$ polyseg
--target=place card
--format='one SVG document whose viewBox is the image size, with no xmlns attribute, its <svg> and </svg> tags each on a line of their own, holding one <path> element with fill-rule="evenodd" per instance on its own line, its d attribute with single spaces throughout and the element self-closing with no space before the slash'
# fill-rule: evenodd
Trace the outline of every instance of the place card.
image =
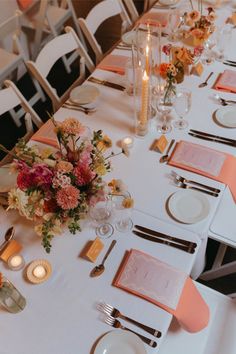
<svg viewBox="0 0 236 354">
<path fill-rule="evenodd" d="M 152 145 L 153 150 L 157 151 L 163 154 L 168 144 L 168 141 L 164 135 L 163 135 L 157 140 L 155 140 L 153 147 Z"/>
<path fill-rule="evenodd" d="M 199 62 L 195 65 L 193 65 L 190 73 L 191 74 L 198 76 L 201 76 L 204 70 L 204 68 L 201 62 Z"/>
<path fill-rule="evenodd" d="M 104 246 L 103 242 L 101 241 L 99 237 L 98 237 L 94 240 L 89 242 L 84 253 L 83 257 L 86 259 L 90 260 L 91 262 L 95 262 L 98 256 L 102 250 Z"/>
</svg>

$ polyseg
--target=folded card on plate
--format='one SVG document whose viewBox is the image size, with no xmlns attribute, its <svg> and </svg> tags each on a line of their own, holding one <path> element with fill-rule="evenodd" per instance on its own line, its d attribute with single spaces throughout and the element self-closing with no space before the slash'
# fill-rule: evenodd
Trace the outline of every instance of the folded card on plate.
<svg viewBox="0 0 236 354">
<path fill-rule="evenodd" d="M 57 148 L 59 147 L 57 137 L 55 131 L 55 127 L 51 119 L 49 119 L 31 138 L 31 140 L 43 143 L 54 147 Z"/>
<path fill-rule="evenodd" d="M 236 93 L 236 71 L 230 70 L 225 70 L 219 77 L 214 87 L 215 89 L 224 91 Z"/>
<path fill-rule="evenodd" d="M 185 141 L 181 141 L 177 143 L 175 148 L 168 162 L 168 164 L 173 166 L 191 171 L 200 174 L 228 185 L 236 203 L 236 158 L 232 155 L 215 150 L 201 145 L 192 143 Z"/>
<path fill-rule="evenodd" d="M 124 75 L 125 71 L 125 67 L 127 62 L 129 59 L 129 57 L 120 55 L 113 55 L 111 54 L 107 56 L 98 64 L 97 68 L 102 70 L 115 72 L 121 75 Z"/>
<path fill-rule="evenodd" d="M 190 332 L 195 332 L 200 330 L 207 325 L 209 317 L 209 311 L 207 306 L 191 279 L 183 272 L 147 254 L 135 249 L 133 249 L 127 253 L 115 279 L 113 285 L 145 299 L 166 310 L 175 316 L 183 328 Z"/>
</svg>

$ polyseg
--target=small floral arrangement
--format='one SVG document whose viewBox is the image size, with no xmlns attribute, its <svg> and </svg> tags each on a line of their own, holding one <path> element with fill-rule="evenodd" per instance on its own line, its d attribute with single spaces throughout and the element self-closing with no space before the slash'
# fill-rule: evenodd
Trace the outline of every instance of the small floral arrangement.
<svg viewBox="0 0 236 354">
<path fill-rule="evenodd" d="M 202 2 L 202 0 L 198 1 L 198 10 L 195 10 L 193 6 L 192 1 L 190 0 L 192 11 L 184 14 L 184 24 L 190 28 L 183 33 L 183 34 L 185 38 L 187 38 L 191 36 L 195 38 L 200 41 L 202 41 L 206 40 L 209 36 L 213 32 L 215 28 L 214 23 L 216 16 L 214 9 L 212 7 L 208 7 L 207 10 L 208 11 L 207 15 L 203 15 Z"/>
<path fill-rule="evenodd" d="M 81 230 L 80 224 L 80 220 L 85 217 L 90 207 L 95 205 L 99 201 L 104 200 L 108 189 L 107 185 L 103 180 L 103 176 L 109 172 L 111 168 L 109 158 L 116 155 L 112 152 L 108 154 L 105 152 L 112 147 L 112 142 L 110 138 L 103 134 L 101 130 L 90 133 L 90 137 L 86 137 L 85 132 L 86 128 L 79 121 L 74 118 L 68 118 L 61 123 L 57 122 L 52 118 L 60 149 L 55 152 L 48 148 L 40 151 L 37 146 L 29 146 L 21 139 L 17 144 L 13 153 L 14 159 L 12 163 L 12 168 L 18 173 L 17 178 L 17 186 L 9 192 L 8 199 L 8 209 L 17 209 L 21 215 L 36 222 L 35 232 L 42 237 L 42 245 L 49 254 L 51 247 L 51 241 L 54 236 L 61 233 L 63 225 L 67 225 L 71 233 L 75 234 L 76 232 Z M 126 151 L 122 149 L 117 155 Z"/>
<path fill-rule="evenodd" d="M 202 54 L 203 48 L 202 46 L 195 47 L 193 50 L 191 50 L 185 47 L 177 47 L 170 44 L 163 46 L 162 50 L 166 56 L 169 56 L 169 63 L 161 63 L 159 70 L 160 76 L 167 81 L 167 85 L 166 89 L 168 94 L 173 93 L 175 94 L 175 88 L 174 84 L 179 83 L 183 81 L 184 75 L 188 70 L 188 67 L 196 62 Z"/>
</svg>

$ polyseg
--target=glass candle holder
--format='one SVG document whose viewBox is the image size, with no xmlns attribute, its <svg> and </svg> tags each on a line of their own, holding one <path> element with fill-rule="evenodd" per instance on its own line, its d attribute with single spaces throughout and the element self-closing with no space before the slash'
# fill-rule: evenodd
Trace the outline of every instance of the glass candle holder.
<svg viewBox="0 0 236 354">
<path fill-rule="evenodd" d="M 2 276 L 1 280 L 0 289 L 0 304 L 6 308 L 9 312 L 13 313 L 17 313 L 23 310 L 26 304 L 26 300 L 21 294 L 9 280 L 3 276 Z"/>
<path fill-rule="evenodd" d="M 13 254 L 13 255 L 9 257 L 7 262 L 8 266 L 11 270 L 20 270 L 24 267 L 25 263 L 23 256 L 22 256 L 19 254 Z"/>
</svg>

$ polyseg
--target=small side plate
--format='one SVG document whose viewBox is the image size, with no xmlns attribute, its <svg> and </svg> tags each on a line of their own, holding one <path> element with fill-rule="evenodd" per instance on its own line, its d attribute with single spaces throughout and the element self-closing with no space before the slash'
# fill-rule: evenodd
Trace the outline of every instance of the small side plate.
<svg viewBox="0 0 236 354">
<path fill-rule="evenodd" d="M 96 87 L 92 85 L 90 85 L 84 84 L 84 85 L 76 87 L 70 92 L 70 100 L 74 103 L 84 105 L 89 104 L 95 101 L 99 95 L 100 93 L 99 89 Z"/>
<path fill-rule="evenodd" d="M 223 107 L 217 110 L 215 114 L 216 120 L 222 125 L 229 128 L 236 128 L 236 106 L 226 106 L 228 107 Z"/>
</svg>

